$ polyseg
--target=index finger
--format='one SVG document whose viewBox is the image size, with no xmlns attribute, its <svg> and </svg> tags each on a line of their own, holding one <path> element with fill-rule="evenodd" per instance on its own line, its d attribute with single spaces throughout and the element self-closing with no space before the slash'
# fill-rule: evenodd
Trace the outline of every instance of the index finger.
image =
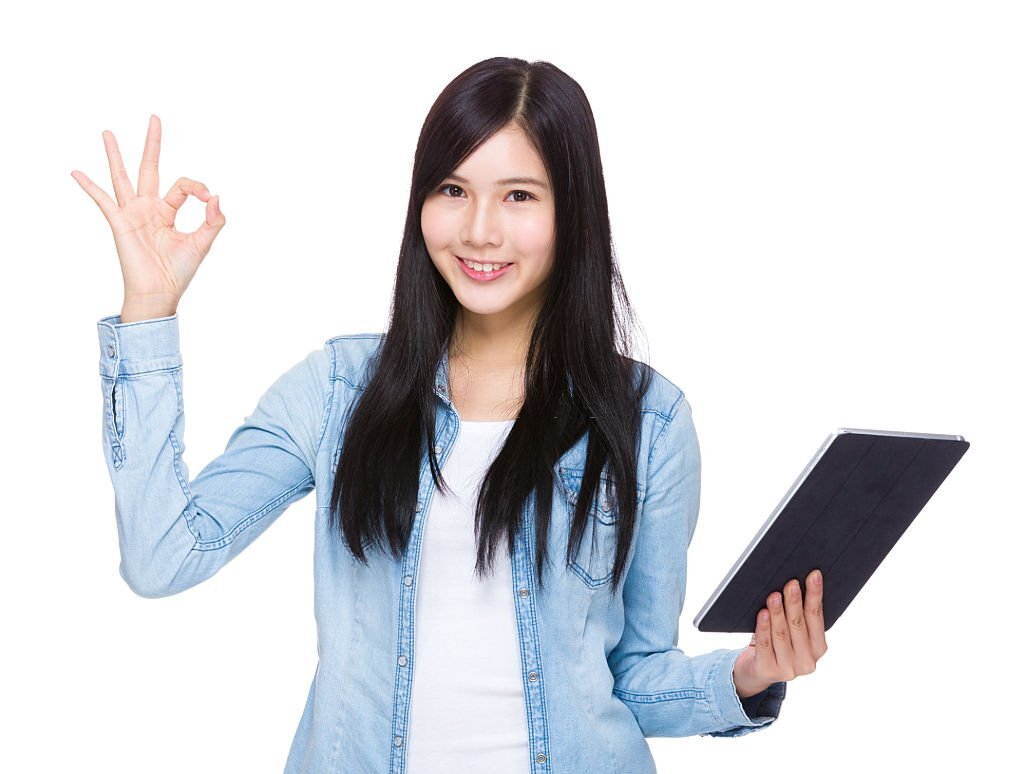
<svg viewBox="0 0 1024 774">
<path fill-rule="evenodd" d="M 807 623 L 807 629 L 811 650 L 816 661 L 827 651 L 825 637 L 823 606 L 823 577 L 820 570 L 815 570 L 807 576 L 804 610 L 804 616 Z"/>
<path fill-rule="evenodd" d="M 158 165 L 161 140 L 161 124 L 159 119 L 155 114 L 151 114 L 142 159 L 140 166 L 138 189 L 139 196 L 147 196 L 158 197 L 159 180 Z"/>
</svg>

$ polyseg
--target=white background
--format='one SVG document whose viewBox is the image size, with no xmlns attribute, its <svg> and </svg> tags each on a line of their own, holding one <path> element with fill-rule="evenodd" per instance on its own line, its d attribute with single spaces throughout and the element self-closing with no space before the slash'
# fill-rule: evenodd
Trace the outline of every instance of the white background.
<svg viewBox="0 0 1024 774">
<path fill-rule="evenodd" d="M 862 771 L 867 767 L 952 765 L 993 772 L 1011 755 L 1021 690 L 1019 624 L 1021 317 L 1024 25 L 1014 2 L 625 4 L 603 9 L 590 3 L 428 3 L 363 12 L 326 4 L 102 3 L 27 6 L 5 11 L 0 50 L 4 79 L 2 137 L 4 269 L 2 304 L 6 390 L 2 675 L 2 771 L 281 772 L 317 660 L 311 576 L 313 497 L 296 504 L 253 546 L 209 581 L 179 596 L 150 601 L 134 595 L 121 579 L 112 492 L 101 449 L 102 412 L 96 320 L 120 312 L 122 282 L 109 226 L 69 172 L 80 169 L 113 194 L 100 132 L 113 130 L 134 184 L 150 112 L 162 118 L 161 194 L 181 175 L 201 180 L 221 197 L 226 224 L 179 307 L 185 376 L 187 464 L 193 476 L 211 459 L 277 376 L 332 335 L 384 330 L 417 135 L 427 109 L 450 79 L 476 61 L 496 55 L 549 60 L 574 77 L 588 93 L 598 125 L 618 258 L 655 367 L 685 390 L 694 410 L 704 461 L 703 495 L 678 643 L 689 654 L 746 645 L 748 636 L 700 634 L 691 624 L 700 608 L 829 432 L 838 426 L 964 435 L 973 446 L 833 629 L 816 673 L 795 678 L 774 726 L 741 738 L 650 739 L 660 771 Z M 192 231 L 204 216 L 198 200 L 187 201 L 176 226 Z"/>
</svg>

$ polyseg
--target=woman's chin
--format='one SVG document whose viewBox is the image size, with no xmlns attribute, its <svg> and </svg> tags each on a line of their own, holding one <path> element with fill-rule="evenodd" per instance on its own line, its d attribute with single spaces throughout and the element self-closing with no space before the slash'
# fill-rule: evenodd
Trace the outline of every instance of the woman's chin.
<svg viewBox="0 0 1024 774">
<path fill-rule="evenodd" d="M 484 300 L 463 295 L 456 294 L 464 312 L 479 315 L 492 315 L 499 314 L 509 309 L 511 304 L 508 300 L 496 299 L 488 299 Z"/>
</svg>

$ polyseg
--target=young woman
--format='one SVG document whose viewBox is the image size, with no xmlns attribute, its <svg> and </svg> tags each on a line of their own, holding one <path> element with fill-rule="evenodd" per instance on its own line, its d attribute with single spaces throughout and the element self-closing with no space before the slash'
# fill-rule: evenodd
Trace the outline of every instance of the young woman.
<svg viewBox="0 0 1024 774">
<path fill-rule="evenodd" d="M 573 772 L 639 774 L 656 770 L 645 736 L 736 736 L 764 728 L 777 718 L 788 680 L 811 671 L 825 650 L 820 571 L 769 596 L 749 646 L 688 657 L 676 645 L 685 589 L 686 557 L 699 512 L 700 454 L 689 402 L 682 391 L 658 372 L 628 356 L 630 308 L 614 259 L 596 127 L 584 91 L 552 64 L 494 57 L 466 69 L 443 90 L 426 117 L 417 145 L 388 331 L 332 337 L 279 377 L 232 435 L 224 452 L 190 480 L 182 455 L 184 423 L 177 304 L 226 219 L 205 184 L 182 177 L 162 200 L 158 195 L 159 119 L 151 117 L 138 183 L 133 192 L 112 133 L 104 134 L 117 203 L 78 171 L 72 173 L 110 222 L 125 281 L 122 314 L 98 321 L 105 416 L 104 453 L 115 492 L 123 578 L 136 593 L 149 598 L 179 593 L 209 578 L 259 536 L 288 506 L 316 489 L 315 592 L 319 662 L 285 767 L 285 772 Z M 189 235 L 173 230 L 175 214 L 190 194 L 207 203 L 205 224 Z"/>
</svg>

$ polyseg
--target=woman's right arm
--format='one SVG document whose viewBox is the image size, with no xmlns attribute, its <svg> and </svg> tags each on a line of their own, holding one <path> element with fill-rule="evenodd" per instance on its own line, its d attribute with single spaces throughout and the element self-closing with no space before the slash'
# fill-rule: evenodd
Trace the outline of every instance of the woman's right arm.
<svg viewBox="0 0 1024 774">
<path fill-rule="evenodd" d="M 123 276 L 124 298 L 121 314 L 99 320 L 100 370 L 104 400 L 104 453 L 113 486 L 121 557 L 120 574 L 135 592 L 146 597 L 162 597 L 182 591 L 208 578 L 253 541 L 288 505 L 314 489 L 315 461 L 324 427 L 331 384 L 331 351 L 324 345 L 287 371 L 264 393 L 252 414 L 233 432 L 225 450 L 191 481 L 185 463 L 182 362 L 179 346 L 177 305 L 226 220 L 215 197 L 202 182 L 180 177 L 162 199 L 159 195 L 158 163 L 162 132 L 159 117 L 152 115 L 149 123 L 136 190 L 128 177 L 113 132 L 102 132 L 116 201 L 78 170 L 71 175 L 95 202 L 110 225 Z M 175 230 L 176 214 L 191 194 L 206 203 L 204 222 L 192 233 Z"/>
<path fill-rule="evenodd" d="M 173 595 L 206 580 L 257 538 L 291 504 L 315 489 L 315 462 L 326 424 L 331 387 L 332 355 L 329 345 L 311 352 L 277 379 L 230 437 L 224 450 L 191 480 L 185 460 L 182 361 L 179 345 L 178 319 L 177 315 L 124 323 L 119 315 L 102 318 L 97 324 L 100 348 L 99 367 L 104 400 L 103 451 L 114 492 L 120 555 L 120 574 L 134 592 L 148 599 Z"/>
</svg>

